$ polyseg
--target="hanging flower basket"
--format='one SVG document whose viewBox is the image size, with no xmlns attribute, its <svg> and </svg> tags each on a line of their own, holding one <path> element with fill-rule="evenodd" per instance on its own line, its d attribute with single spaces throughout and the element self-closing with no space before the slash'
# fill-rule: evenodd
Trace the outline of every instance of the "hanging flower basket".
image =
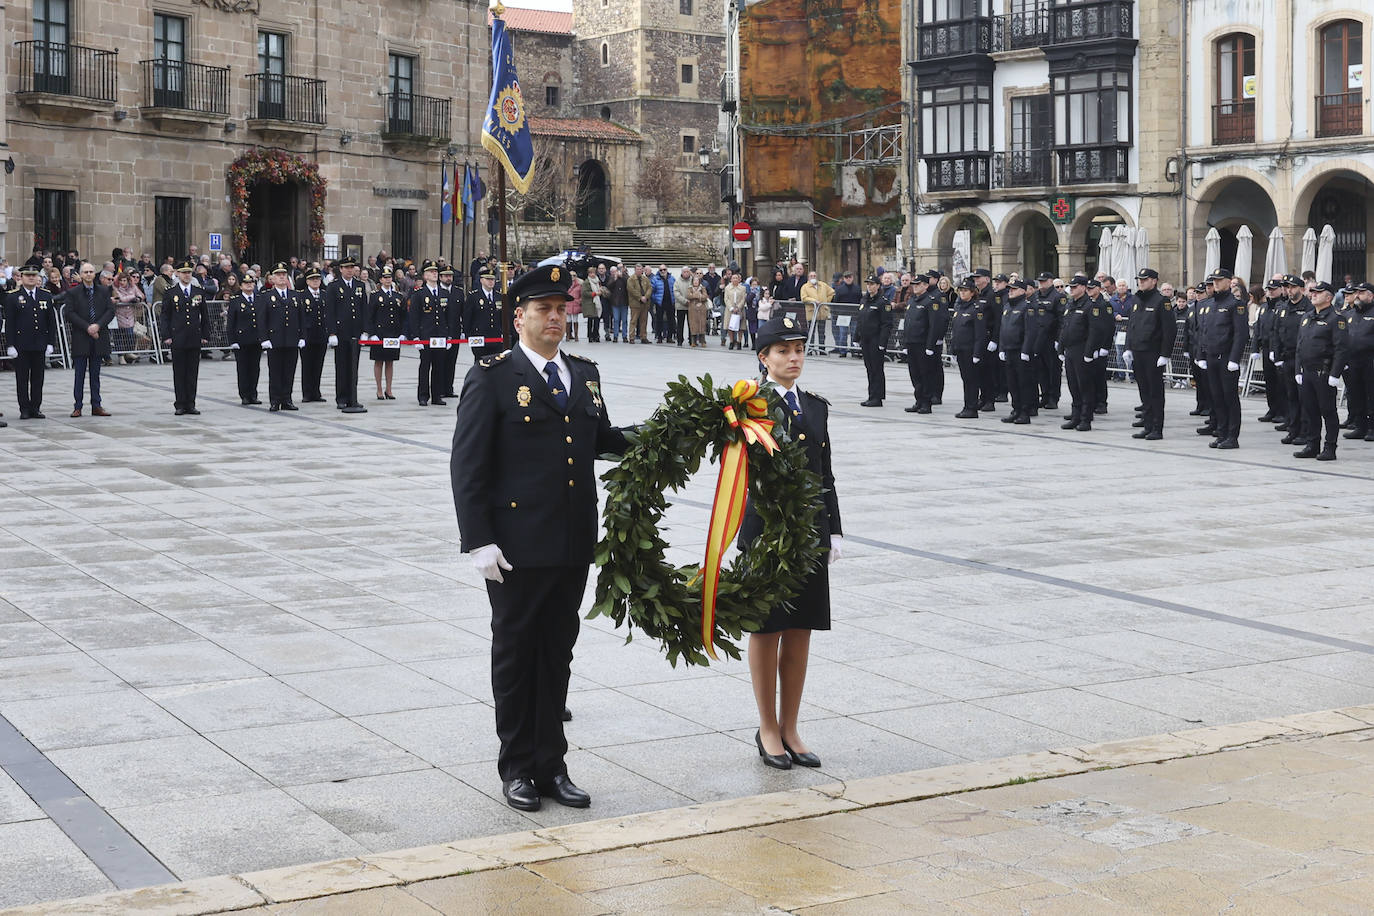
<svg viewBox="0 0 1374 916">
<path fill-rule="evenodd" d="M 318 164 L 296 155 L 277 150 L 256 149 L 245 153 L 231 164 L 227 172 L 231 210 L 232 244 L 241 257 L 249 245 L 247 226 L 249 212 L 248 197 L 251 186 L 261 180 L 277 185 L 299 180 L 310 187 L 310 239 L 312 248 L 323 248 L 327 181 L 321 176 Z"/>
</svg>

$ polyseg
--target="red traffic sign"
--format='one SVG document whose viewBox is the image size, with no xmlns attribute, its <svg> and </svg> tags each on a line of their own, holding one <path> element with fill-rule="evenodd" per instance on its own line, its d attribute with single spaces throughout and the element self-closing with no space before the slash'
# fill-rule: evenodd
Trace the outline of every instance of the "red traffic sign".
<svg viewBox="0 0 1374 916">
<path fill-rule="evenodd" d="M 747 222 L 741 221 L 735 224 L 732 228 L 732 236 L 735 241 L 742 242 L 750 241 L 752 233 L 750 225 Z"/>
</svg>

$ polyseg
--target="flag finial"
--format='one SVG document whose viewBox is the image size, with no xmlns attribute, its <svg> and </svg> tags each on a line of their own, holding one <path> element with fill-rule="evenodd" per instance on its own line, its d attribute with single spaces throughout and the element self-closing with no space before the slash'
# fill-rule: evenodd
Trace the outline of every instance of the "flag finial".
<svg viewBox="0 0 1374 916">
<path fill-rule="evenodd" d="M 505 7 L 501 0 L 499 0 L 490 8 L 493 16 L 498 18 L 504 15 Z"/>
</svg>

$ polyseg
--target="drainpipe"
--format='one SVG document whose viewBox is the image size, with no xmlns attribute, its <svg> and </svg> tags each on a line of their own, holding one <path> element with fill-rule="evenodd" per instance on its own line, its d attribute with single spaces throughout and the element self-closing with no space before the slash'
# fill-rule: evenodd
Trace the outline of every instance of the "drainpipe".
<svg viewBox="0 0 1374 916">
<path fill-rule="evenodd" d="M 1188 145 L 1189 113 L 1189 36 L 1190 0 L 1185 0 L 1182 5 L 1181 42 L 1181 69 L 1180 144 L 1178 162 L 1179 200 L 1179 222 L 1181 246 L 1181 262 L 1180 283 L 1188 283 L 1188 274 L 1190 245 L 1187 215 L 1187 203 L 1189 182 L 1187 149 Z"/>
</svg>

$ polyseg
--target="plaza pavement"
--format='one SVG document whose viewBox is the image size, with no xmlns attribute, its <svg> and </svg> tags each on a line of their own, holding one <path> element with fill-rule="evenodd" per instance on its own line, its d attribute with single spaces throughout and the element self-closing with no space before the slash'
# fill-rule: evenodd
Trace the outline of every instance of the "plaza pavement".
<svg viewBox="0 0 1374 916">
<path fill-rule="evenodd" d="M 1319 466 L 1293 459 L 1247 401 L 1240 451 L 1218 454 L 1192 433 L 1191 394 L 1172 391 L 1164 442 L 1130 440 L 1134 389 L 1113 385 L 1111 413 L 1091 433 L 1061 432 L 1049 416 L 1028 427 L 952 419 L 954 395 L 929 418 L 903 414 L 904 395 L 865 411 L 861 366 L 832 357 L 810 360 L 802 384 L 830 397 L 836 474 L 848 549 L 832 576 L 835 629 L 813 639 L 803 734 L 827 764 L 819 771 L 767 771 L 752 748 L 754 712 L 744 663 L 672 670 L 645 639 L 628 643 L 603 620 L 586 621 L 573 665 L 570 773 L 595 799 L 589 812 L 550 806 L 527 816 L 500 802 L 488 677 L 488 606 L 478 577 L 458 554 L 446 463 L 453 413 L 413 403 L 415 360 L 401 363 L 396 400 L 347 418 L 325 404 L 279 415 L 238 406 L 230 362 L 203 364 L 199 417 L 172 417 L 169 367 L 118 367 L 104 371 L 107 418 L 67 419 L 70 372 L 50 373 L 43 421 L 16 421 L 11 374 L 0 375 L 0 398 L 11 425 L 0 433 L 0 842 L 0 907 L 536 829 L 1038 751 L 1367 703 L 1374 697 L 1374 611 L 1370 601 L 1374 447 L 1342 447 L 1339 462 Z M 568 347 L 599 360 L 612 421 L 630 424 L 654 409 L 666 378 L 708 372 L 725 381 L 753 372 L 749 353 L 584 343 Z M 705 468 L 666 517 L 678 563 L 699 559 L 714 472 Z M 888 367 L 890 393 L 906 392 L 904 366 Z"/>
</svg>

